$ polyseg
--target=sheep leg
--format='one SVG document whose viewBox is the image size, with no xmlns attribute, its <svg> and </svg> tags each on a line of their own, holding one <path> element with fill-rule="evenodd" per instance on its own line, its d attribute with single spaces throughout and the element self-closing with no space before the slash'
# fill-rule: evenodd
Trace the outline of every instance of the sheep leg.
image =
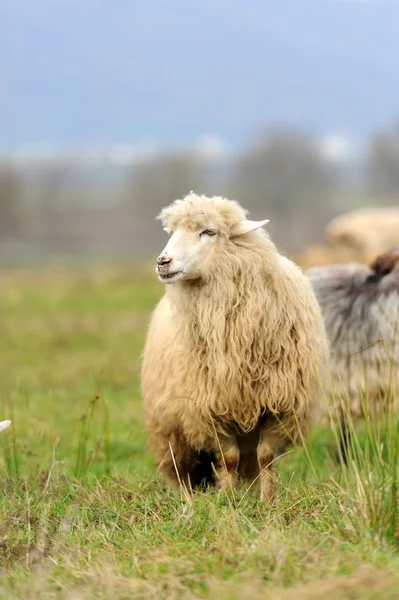
<svg viewBox="0 0 399 600">
<path fill-rule="evenodd" d="M 344 419 L 341 425 L 339 436 L 339 447 L 336 453 L 336 458 L 337 462 L 341 463 L 342 462 L 347 465 L 348 463 L 348 455 L 350 451 L 351 445 L 351 433 L 347 421 Z"/>
<path fill-rule="evenodd" d="M 281 433 L 276 427 L 277 423 L 274 418 L 268 418 L 261 428 L 257 450 L 257 457 L 260 471 L 259 475 L 260 489 L 260 497 L 261 501 L 267 503 L 274 499 L 275 493 L 275 485 L 274 462 L 279 448 L 284 447 L 287 441 Z"/>
<path fill-rule="evenodd" d="M 158 454 L 161 458 L 158 462 L 158 469 L 160 474 L 176 486 L 185 485 L 190 488 L 192 484 L 191 478 L 198 461 L 195 452 L 188 444 L 180 432 L 176 431 L 167 436 L 158 435 L 156 440 L 158 448 Z"/>
<path fill-rule="evenodd" d="M 238 478 L 238 471 L 240 456 L 240 450 L 235 435 L 227 436 L 219 435 L 219 441 L 221 454 L 221 458 L 219 472 L 219 489 L 224 490 L 233 488 L 236 486 Z"/>
</svg>

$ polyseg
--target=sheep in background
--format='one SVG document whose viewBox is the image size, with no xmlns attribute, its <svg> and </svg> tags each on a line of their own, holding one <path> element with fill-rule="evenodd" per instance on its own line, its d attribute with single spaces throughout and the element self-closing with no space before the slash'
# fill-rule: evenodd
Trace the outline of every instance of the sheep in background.
<svg viewBox="0 0 399 600">
<path fill-rule="evenodd" d="M 314 290 L 322 311 L 330 344 L 331 354 L 330 370 L 333 388 L 331 392 L 337 400 L 345 402 L 352 418 L 356 420 L 363 414 L 363 395 L 367 394 L 368 409 L 373 414 L 380 412 L 391 393 L 399 400 L 399 250 L 396 249 L 379 256 L 369 266 L 360 264 L 334 265 L 323 267 L 314 267 L 306 272 Z M 346 436 L 345 416 L 342 412 L 341 417 Z M 343 451 L 347 442 L 344 436 Z"/>
<path fill-rule="evenodd" d="M 393 247 L 399 246 L 399 207 L 366 207 L 346 213 L 337 217 L 330 222 L 326 228 L 325 233 L 327 240 L 332 247 L 336 247 L 346 248 L 354 252 L 363 253 L 364 259 L 367 261 L 378 253 L 386 252 Z"/>
<path fill-rule="evenodd" d="M 148 430 L 160 472 L 171 481 L 199 485 L 202 475 L 212 480 L 214 455 L 220 451 L 219 484 L 221 488 L 235 485 L 239 476 L 250 481 L 259 477 L 261 499 L 268 502 L 274 493 L 273 461 L 278 448 L 305 436 L 320 398 L 320 377 L 327 360 L 328 348 L 323 320 L 310 283 L 294 263 L 280 255 L 262 227 L 269 221 L 250 221 L 238 203 L 221 197 L 208 197 L 191 194 L 163 209 L 159 217 L 171 238 L 157 260 L 158 279 L 166 285 L 165 294 L 153 313 L 144 350 L 141 383 Z"/>
<path fill-rule="evenodd" d="M 331 246 L 324 244 L 319 244 L 317 245 L 311 245 L 307 247 L 300 253 L 294 257 L 296 263 L 304 270 L 310 269 L 311 267 L 318 266 L 318 267 L 327 265 L 338 264 L 346 264 L 349 262 L 363 262 L 365 258 L 365 253 L 358 249 L 350 248 L 346 246 Z"/>
<path fill-rule="evenodd" d="M 11 425 L 11 421 L 10 420 L 0 421 L 0 432 L 4 431 L 6 429 Z"/>
</svg>

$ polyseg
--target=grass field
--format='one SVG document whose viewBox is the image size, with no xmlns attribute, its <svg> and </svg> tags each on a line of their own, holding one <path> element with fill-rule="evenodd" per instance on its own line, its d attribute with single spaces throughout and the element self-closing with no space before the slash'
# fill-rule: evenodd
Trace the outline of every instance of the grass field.
<svg viewBox="0 0 399 600">
<path fill-rule="evenodd" d="M 171 494 L 158 479 L 147 446 L 139 394 L 139 362 L 149 313 L 163 291 L 152 272 L 123 267 L 104 269 L 62 269 L 3 272 L 0 276 L 1 419 L 12 418 L 13 426 L 0 435 L 0 598 L 169 598 L 271 599 L 275 600 L 392 599 L 399 597 L 399 571 L 397 505 L 398 427 L 392 418 L 380 439 L 366 429 L 360 440 L 358 460 L 345 469 L 334 462 L 334 436 L 327 430 L 316 430 L 307 449 L 297 449 L 278 460 L 278 497 L 271 507 L 262 506 L 248 488 L 221 496 L 213 492 L 185 496 Z"/>
</svg>

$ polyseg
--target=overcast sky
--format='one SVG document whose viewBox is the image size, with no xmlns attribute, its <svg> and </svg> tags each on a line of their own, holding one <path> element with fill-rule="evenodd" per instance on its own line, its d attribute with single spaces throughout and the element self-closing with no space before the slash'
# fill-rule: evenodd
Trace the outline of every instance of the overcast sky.
<svg viewBox="0 0 399 600">
<path fill-rule="evenodd" d="M 119 143 L 141 144 L 153 142 L 165 145 L 189 142 L 203 135 L 219 135 L 234 147 L 261 129 L 277 125 L 296 125 L 321 133 L 337 133 L 359 138 L 399 116 L 399 0 L 203 0 L 197 3 L 183 0 L 0 0 L 0 146 L 50 141 L 60 146 Z"/>
</svg>

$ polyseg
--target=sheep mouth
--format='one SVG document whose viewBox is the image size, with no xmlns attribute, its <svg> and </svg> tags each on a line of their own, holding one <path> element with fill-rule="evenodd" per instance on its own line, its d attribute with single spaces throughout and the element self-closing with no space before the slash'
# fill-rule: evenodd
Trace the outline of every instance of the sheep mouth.
<svg viewBox="0 0 399 600">
<path fill-rule="evenodd" d="M 183 275 L 183 271 L 179 270 L 181 271 L 175 271 L 171 273 L 162 273 L 158 272 L 158 276 L 161 281 L 165 283 L 170 283 L 178 279 Z"/>
</svg>

